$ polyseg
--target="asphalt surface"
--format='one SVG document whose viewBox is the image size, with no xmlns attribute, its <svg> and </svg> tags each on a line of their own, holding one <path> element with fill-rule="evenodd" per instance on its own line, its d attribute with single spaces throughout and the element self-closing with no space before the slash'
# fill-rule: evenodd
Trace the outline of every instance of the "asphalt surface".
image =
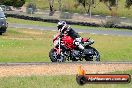
<svg viewBox="0 0 132 88">
<path fill-rule="evenodd" d="M 127 64 L 132 65 L 132 62 L 124 61 L 126 62 L 122 61 L 117 61 L 113 62 L 67 62 L 59 63 L 45 62 L 15 62 L 9 63 L 11 62 L 5 63 L 0 63 L 0 66 L 17 66 L 21 65 L 19 66 L 23 65 L 21 66 L 26 65 L 51 65 L 64 64 L 68 65 L 73 64 L 78 64 L 82 65 L 80 64 L 86 65 L 90 65 L 97 64 L 95 65 L 107 64 L 105 65 L 112 64 Z"/>
<path fill-rule="evenodd" d="M 86 33 L 95 34 L 108 35 L 124 36 L 132 36 L 132 30 L 104 30 L 90 29 L 76 29 L 74 30 L 80 33 Z M 20 28 L 34 29 L 43 30 L 49 30 L 56 31 L 57 28 L 55 27 L 51 27 L 41 26 L 31 25 L 23 24 L 19 24 L 15 23 L 17 24 L 13 23 L 9 23 L 8 27 L 9 25 L 9 27 Z"/>
</svg>

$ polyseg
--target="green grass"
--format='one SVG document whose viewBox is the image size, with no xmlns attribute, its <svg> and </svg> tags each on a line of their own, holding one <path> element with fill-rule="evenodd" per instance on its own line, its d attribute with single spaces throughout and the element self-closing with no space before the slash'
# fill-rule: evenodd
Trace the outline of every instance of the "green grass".
<svg viewBox="0 0 132 88">
<path fill-rule="evenodd" d="M 13 23 L 22 24 L 34 25 L 39 26 L 43 26 L 52 27 L 56 27 L 57 23 L 41 22 L 39 21 L 35 21 L 20 19 L 8 17 L 7 20 L 9 23 Z M 126 29 L 110 28 L 98 27 L 81 26 L 77 25 L 71 25 L 72 28 L 85 29 L 91 29 L 104 30 L 124 30 L 131 31 Z"/>
<path fill-rule="evenodd" d="M 77 84 L 75 75 L 68 75 L 70 76 L 66 75 L 61 75 L 57 76 L 38 76 L 22 77 L 1 77 L 0 80 L 0 88 L 131 88 L 132 86 L 132 82 L 128 84 L 86 84 L 82 86 L 81 86 Z M 132 76 L 132 70 L 128 71 L 118 72 L 119 75 L 119 73 L 124 74 L 131 74 Z"/>
<path fill-rule="evenodd" d="M 0 36 L 1 37 L 0 40 L 1 38 L 0 45 L 1 43 L 0 48 L 1 46 L 0 53 L 1 51 L 0 56 L 1 59 L 0 60 L 2 62 L 28 62 L 32 61 L 36 62 L 34 61 L 40 62 L 49 61 L 48 58 L 48 54 L 50 47 L 51 49 L 51 45 L 50 43 L 52 40 L 53 35 L 51 33 L 53 32 L 44 31 L 40 31 L 32 30 L 34 31 L 30 30 L 20 29 L 9 28 L 7 33 L 3 36 Z"/>
<path fill-rule="evenodd" d="M 31 25 L 44 26 L 52 27 L 56 27 L 57 24 L 53 23 L 44 22 L 36 21 L 27 20 L 14 18 L 8 17 L 7 20 L 7 22 L 12 23 L 25 24 Z"/>
<path fill-rule="evenodd" d="M 64 11 L 75 12 L 81 13 L 85 13 L 85 11 L 83 7 L 81 6 L 80 6 L 77 8 L 74 7 L 75 1 L 76 0 L 69 0 L 71 1 L 67 0 L 62 0 L 62 8 Z M 117 16 L 119 16 L 132 17 L 132 13 L 131 15 L 132 11 L 132 5 L 130 9 L 125 8 L 125 0 L 119 0 L 119 4 L 117 12 Z M 96 6 L 94 9 L 92 6 L 92 14 L 100 14 L 111 15 L 111 13 L 108 9 L 108 7 L 106 7 L 106 5 L 102 3 L 98 3 L 99 0 L 96 0 Z M 31 1 L 36 4 L 37 8 L 44 9 L 49 9 L 49 4 L 47 0 L 25 0 L 27 1 L 26 4 L 27 5 Z M 55 0 L 54 5 L 55 10 L 58 10 L 58 5 L 59 7 L 58 3 L 58 2 L 59 1 Z"/>
<path fill-rule="evenodd" d="M 26 29 L 8 28 L 7 31 L 8 29 L 7 33 L 3 34 L 3 36 L 0 36 L 0 62 L 50 62 L 48 55 L 49 52 L 52 47 L 52 40 L 53 36 L 58 32 L 48 31 L 34 30 Z M 90 38 L 95 40 L 95 44 L 93 46 L 100 52 L 101 56 L 101 61 L 132 61 L 132 53 L 131 55 L 132 49 L 132 37 L 126 36 L 113 36 L 97 35 L 93 35 L 85 33 L 81 34 L 82 37 Z"/>
</svg>

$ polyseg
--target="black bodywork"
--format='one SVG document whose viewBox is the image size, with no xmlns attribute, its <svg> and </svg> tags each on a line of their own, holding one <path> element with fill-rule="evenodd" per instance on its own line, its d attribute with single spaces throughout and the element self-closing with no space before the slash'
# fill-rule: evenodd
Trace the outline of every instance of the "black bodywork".
<svg viewBox="0 0 132 88">
<path fill-rule="evenodd" d="M 8 23 L 6 21 L 6 17 L 4 13 L 5 12 L 0 11 L 0 35 L 2 35 L 2 33 L 5 33 L 8 26 Z"/>
</svg>

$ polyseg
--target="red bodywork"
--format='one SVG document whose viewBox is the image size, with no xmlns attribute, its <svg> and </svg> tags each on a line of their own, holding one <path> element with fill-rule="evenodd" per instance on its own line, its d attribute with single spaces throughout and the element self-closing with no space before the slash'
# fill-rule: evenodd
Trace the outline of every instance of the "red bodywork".
<svg viewBox="0 0 132 88">
<path fill-rule="evenodd" d="M 70 36 L 64 35 L 61 39 L 61 43 L 63 43 L 65 47 L 68 47 L 66 48 L 71 50 L 76 48 L 77 47 L 73 44 L 74 38 L 73 40 Z M 59 35 L 59 33 L 54 37 L 53 42 L 53 43 L 58 39 Z M 55 49 L 56 49 L 56 48 L 55 47 Z"/>
<path fill-rule="evenodd" d="M 87 42 L 89 40 L 86 38 L 82 38 L 82 42 Z"/>
<path fill-rule="evenodd" d="M 76 47 L 73 43 L 74 39 L 69 36 L 65 35 L 61 38 L 62 43 L 63 41 L 64 46 L 71 50 L 76 48 Z M 54 37 L 53 42 L 53 43 L 58 39 L 59 35 L 59 33 Z M 86 38 L 82 38 L 82 42 L 87 42 L 89 40 Z M 55 47 L 55 49 L 56 49 L 56 48 Z"/>
<path fill-rule="evenodd" d="M 76 47 L 73 43 L 74 40 L 69 36 L 65 36 L 61 38 L 63 39 L 62 40 L 64 44 L 67 48 L 71 50 L 76 48 Z"/>
</svg>

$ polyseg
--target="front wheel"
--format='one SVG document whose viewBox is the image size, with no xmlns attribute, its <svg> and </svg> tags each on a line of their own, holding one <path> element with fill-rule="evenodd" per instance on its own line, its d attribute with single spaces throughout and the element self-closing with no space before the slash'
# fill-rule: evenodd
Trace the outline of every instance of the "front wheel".
<svg viewBox="0 0 132 88">
<path fill-rule="evenodd" d="M 53 62 L 65 62 L 65 58 L 64 55 L 57 54 L 57 51 L 55 49 L 51 49 L 49 53 L 50 60 Z"/>
<path fill-rule="evenodd" d="M 94 48 L 93 47 L 89 47 L 88 49 L 92 49 L 94 54 L 92 55 L 87 55 L 85 58 L 86 61 L 100 61 L 100 55 L 98 51 Z"/>
</svg>

